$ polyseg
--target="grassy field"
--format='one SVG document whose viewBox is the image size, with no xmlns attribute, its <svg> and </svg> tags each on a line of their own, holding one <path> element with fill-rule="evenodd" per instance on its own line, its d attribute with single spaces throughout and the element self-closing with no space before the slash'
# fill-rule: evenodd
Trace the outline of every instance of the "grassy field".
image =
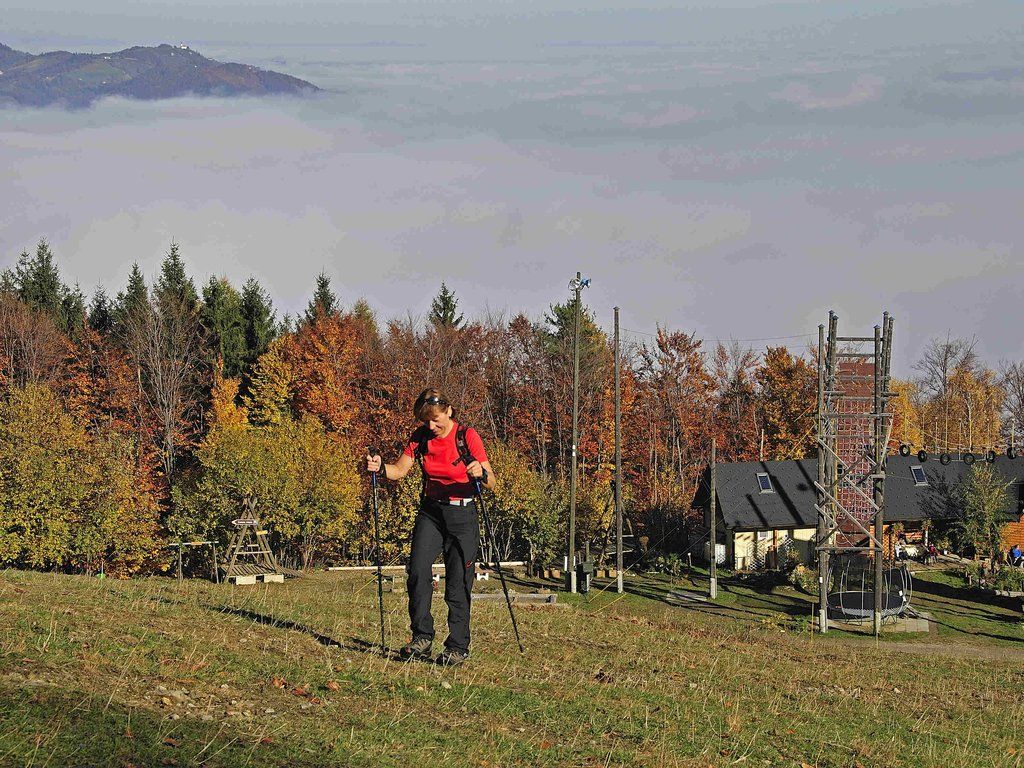
<svg viewBox="0 0 1024 768">
<path fill-rule="evenodd" d="M 598 590 L 577 598 L 559 594 L 559 607 L 520 606 L 516 609 L 528 652 L 518 655 L 503 602 L 475 604 L 473 658 L 457 670 L 385 659 L 373 645 L 379 633 L 373 574 L 320 574 L 279 585 L 236 588 L 160 578 L 123 582 L 6 570 L 0 574 L 0 766 L 477 766 L 1024 766 L 1024 631 L 1015 602 L 968 592 L 954 573 L 930 572 L 917 580 L 917 603 L 936 617 L 936 630 L 925 636 L 887 636 L 881 641 L 839 633 L 816 637 L 808 632 L 812 604 L 798 591 L 726 578 L 720 605 L 685 608 L 663 602 L 667 589 L 700 581 L 630 577 L 626 596 Z M 406 640 L 405 594 L 387 594 L 388 638 L 394 648 Z M 443 627 L 444 605 L 438 596 L 434 612 Z"/>
</svg>

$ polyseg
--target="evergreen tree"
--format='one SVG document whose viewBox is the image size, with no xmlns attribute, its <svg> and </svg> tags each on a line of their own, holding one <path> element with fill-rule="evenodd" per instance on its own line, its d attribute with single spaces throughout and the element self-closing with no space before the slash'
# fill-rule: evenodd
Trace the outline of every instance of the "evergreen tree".
<svg viewBox="0 0 1024 768">
<path fill-rule="evenodd" d="M 244 319 L 242 311 L 242 297 L 226 278 L 211 277 L 203 292 L 203 303 L 201 321 L 208 338 L 208 348 L 223 361 L 224 368 L 223 375 L 228 378 L 236 378 L 244 368 L 246 351 Z"/>
<path fill-rule="evenodd" d="M 48 314 L 60 328 L 63 324 L 63 310 L 62 303 L 64 288 L 51 251 L 47 242 L 42 238 L 37 245 L 35 256 L 31 255 L 26 251 L 22 253 L 14 271 L 14 282 L 20 299 L 31 308 Z"/>
<path fill-rule="evenodd" d="M 164 308 L 173 304 L 178 305 L 189 311 L 197 311 L 199 307 L 199 297 L 193 282 L 188 276 L 176 242 L 172 242 L 170 248 L 161 265 L 160 274 L 154 285 L 153 294 L 156 303 L 159 308 Z"/>
<path fill-rule="evenodd" d="M 131 317 L 138 317 L 149 308 L 149 292 L 141 271 L 137 263 L 133 263 L 125 290 L 117 294 L 112 312 L 114 328 L 120 337 L 124 338 L 127 332 L 127 320 Z"/>
<path fill-rule="evenodd" d="M 435 327 L 460 328 L 464 325 L 463 315 L 458 313 L 458 301 L 453 291 L 449 290 L 443 281 L 440 290 L 432 302 L 429 320 Z"/>
<path fill-rule="evenodd" d="M 254 277 L 250 277 L 243 287 L 241 299 L 241 311 L 243 323 L 245 351 L 244 358 L 245 367 L 250 370 L 260 356 L 267 351 L 270 343 L 276 336 L 277 330 L 272 301 L 270 297 Z"/>
<path fill-rule="evenodd" d="M 320 316 L 331 316 L 341 311 L 337 299 L 330 286 L 330 279 L 323 271 L 317 276 L 314 294 L 307 307 L 304 318 L 306 323 L 312 323 Z"/>
<path fill-rule="evenodd" d="M 376 317 L 374 312 L 365 298 L 360 298 L 354 304 L 352 310 L 352 316 L 360 331 L 361 345 L 364 351 L 378 347 L 382 343 Z"/>
<path fill-rule="evenodd" d="M 4 282 L 12 287 L 20 299 L 33 310 L 46 314 L 62 332 L 74 336 L 82 328 L 85 313 L 84 298 L 78 288 L 70 289 L 62 281 L 51 250 L 44 238 L 38 242 L 35 255 L 30 255 L 27 251 L 22 253 L 13 271 L 6 274 Z"/>
<path fill-rule="evenodd" d="M 78 336 L 80 331 L 84 328 L 87 315 L 84 296 L 78 284 L 74 288 L 65 291 L 61 302 L 61 311 L 65 331 L 74 338 Z"/>
<path fill-rule="evenodd" d="M 563 304 L 550 305 L 550 312 L 544 317 L 548 328 L 542 330 L 544 345 L 549 353 L 563 357 L 567 348 L 571 356 L 575 330 L 575 296 Z M 580 345 L 579 349 L 581 377 L 585 377 L 601 366 L 606 355 L 606 337 L 594 320 L 592 312 L 585 305 L 580 307 Z M 573 364 L 570 356 L 569 365 Z"/>
<path fill-rule="evenodd" d="M 113 308 L 102 286 L 97 288 L 89 304 L 88 317 L 88 323 L 89 327 L 104 336 L 110 334 L 114 327 Z"/>
</svg>

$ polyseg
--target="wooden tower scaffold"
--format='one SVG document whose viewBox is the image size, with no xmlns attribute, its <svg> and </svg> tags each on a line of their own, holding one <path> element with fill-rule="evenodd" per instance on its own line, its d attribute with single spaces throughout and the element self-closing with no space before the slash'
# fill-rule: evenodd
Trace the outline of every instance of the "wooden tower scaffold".
<svg viewBox="0 0 1024 768">
<path fill-rule="evenodd" d="M 873 558 L 873 622 L 875 635 L 880 634 L 882 618 L 884 551 L 883 545 L 885 460 L 892 427 L 892 414 L 888 412 L 893 319 L 885 311 L 882 326 L 875 325 L 873 336 L 838 336 L 838 316 L 830 310 L 827 332 L 824 325 L 819 325 L 816 441 L 818 450 L 817 501 L 818 523 L 816 541 L 819 571 L 819 599 L 818 630 L 827 633 L 831 566 L 836 556 Z"/>
</svg>

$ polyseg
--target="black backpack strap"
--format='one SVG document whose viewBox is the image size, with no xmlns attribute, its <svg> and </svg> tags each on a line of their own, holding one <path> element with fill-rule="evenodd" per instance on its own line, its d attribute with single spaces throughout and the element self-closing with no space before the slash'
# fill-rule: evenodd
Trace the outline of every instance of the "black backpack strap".
<svg viewBox="0 0 1024 768">
<path fill-rule="evenodd" d="M 426 472 L 424 466 L 424 458 L 428 450 L 428 445 L 431 435 L 429 431 L 426 427 L 422 426 L 413 434 L 416 441 L 416 447 L 414 450 L 414 457 L 419 464 L 421 471 L 421 501 L 425 496 L 425 491 L 427 479 Z"/>
<path fill-rule="evenodd" d="M 467 465 L 476 459 L 475 458 L 469 448 L 466 436 L 469 426 L 460 426 L 456 434 L 456 445 L 460 458 L 464 464 Z"/>
</svg>

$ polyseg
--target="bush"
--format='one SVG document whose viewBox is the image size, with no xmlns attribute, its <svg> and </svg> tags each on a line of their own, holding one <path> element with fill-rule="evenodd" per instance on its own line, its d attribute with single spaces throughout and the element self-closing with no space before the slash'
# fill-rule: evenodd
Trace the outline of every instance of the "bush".
<svg viewBox="0 0 1024 768">
<path fill-rule="evenodd" d="M 652 560 L 650 566 L 650 570 L 667 575 L 676 577 L 681 576 L 686 572 L 686 565 L 682 558 L 676 553 L 665 553 L 659 555 Z"/>
<path fill-rule="evenodd" d="M 782 572 L 788 575 L 792 575 L 795 571 L 803 566 L 802 559 L 800 553 L 795 546 L 790 545 L 781 549 L 779 560 L 779 567 Z"/>
<path fill-rule="evenodd" d="M 813 595 L 817 593 L 817 572 L 804 565 L 798 565 L 789 572 L 788 579 L 789 583 L 796 588 L 804 593 Z"/>
<path fill-rule="evenodd" d="M 1011 591 L 1024 591 L 1024 568 L 1003 566 L 997 569 L 993 579 L 993 586 L 997 589 Z"/>
</svg>

